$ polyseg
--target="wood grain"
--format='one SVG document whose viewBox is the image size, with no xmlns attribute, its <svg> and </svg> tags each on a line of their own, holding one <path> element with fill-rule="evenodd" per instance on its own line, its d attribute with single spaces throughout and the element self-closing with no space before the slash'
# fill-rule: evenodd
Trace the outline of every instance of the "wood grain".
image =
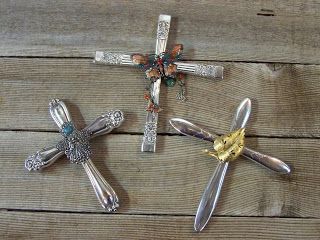
<svg viewBox="0 0 320 240">
<path fill-rule="evenodd" d="M 111 134 L 95 140 L 93 146 L 93 161 L 118 194 L 120 199 L 120 213 L 141 214 L 171 214 L 194 215 L 204 188 L 217 163 L 201 152 L 210 145 L 198 140 L 180 136 L 159 136 L 158 153 L 153 155 L 140 153 L 140 135 Z M 247 160 L 242 159 L 231 164 L 217 209 L 215 214 L 233 216 L 272 216 L 295 217 L 320 217 L 320 208 L 318 201 L 320 192 L 319 183 L 319 166 L 317 158 L 320 154 L 320 145 L 318 139 L 288 139 L 266 138 L 249 138 L 247 145 L 266 153 L 271 153 L 294 167 L 292 177 L 279 176 Z M 9 209 L 20 209 L 81 212 L 102 212 L 89 182 L 81 166 L 75 166 L 67 163 L 64 158 L 42 172 L 29 172 L 24 169 L 24 160 L 28 155 L 45 146 L 53 144 L 58 137 L 57 133 L 3 132 L 0 136 L 1 145 L 0 152 L 1 169 L 0 174 L 0 208 Z"/>
<path fill-rule="evenodd" d="M 160 113 L 159 128 L 159 133 L 176 133 L 167 121 L 173 117 L 182 117 L 220 134 L 225 133 L 228 129 L 236 107 L 245 96 L 251 98 L 253 102 L 252 116 L 248 126 L 247 134 L 253 136 L 312 137 L 320 137 L 320 117 L 318 109 L 320 108 L 320 66 L 312 65 L 281 65 L 281 66 L 251 63 L 222 63 L 225 67 L 225 79 L 221 81 L 189 76 L 187 79 L 188 101 L 184 103 L 177 101 L 175 97 L 178 88 L 170 88 L 162 87 L 161 92 L 160 103 L 164 110 Z M 146 103 L 143 98 L 143 93 L 146 83 L 140 70 L 132 68 L 95 65 L 86 59 L 49 59 L 45 58 L 31 59 L 1 58 L 0 63 L 0 72 L 1 76 L 0 87 L 0 125 L 1 129 L 56 131 L 56 128 L 48 113 L 48 103 L 50 99 L 59 97 L 66 100 L 77 123 L 82 127 L 94 119 L 101 113 L 111 109 L 118 108 L 123 110 L 127 119 L 118 132 L 142 133 L 144 128 Z"/>
<path fill-rule="evenodd" d="M 6 239 L 95 239 L 205 239 L 263 239 L 268 240 L 273 239 L 304 240 L 319 239 L 320 229 L 320 219 L 301 219 L 291 218 L 287 219 L 275 218 L 260 218 L 236 217 L 232 218 L 228 217 L 219 217 L 212 221 L 203 232 L 199 233 L 193 232 L 193 217 L 187 216 L 151 216 L 96 214 L 45 213 L 11 212 L 4 211 L 0 213 L 0 234 Z"/>
<path fill-rule="evenodd" d="M 0 238 L 7 239 L 252 239 L 320 239 L 319 171 L 320 139 L 320 3 L 314 0 L 258 1 L 215 0 L 191 1 L 137 1 L 75 0 L 38 1 L 12 0 L 0 2 Z M 132 68 L 94 65 L 92 61 L 96 49 L 132 53 L 154 53 L 158 14 L 171 14 L 172 18 L 168 49 L 176 43 L 184 44 L 184 59 L 225 66 L 224 80 L 218 81 L 192 76 L 187 77 L 188 102 L 182 103 L 175 100 L 176 90 L 162 87 L 160 101 L 162 109 L 159 121 L 157 152 L 151 155 L 139 152 L 145 119 L 145 103 L 143 93 L 146 83 L 140 70 Z M 200 152 L 211 145 L 207 143 L 177 135 L 167 121 L 172 117 L 182 117 L 219 134 L 227 132 L 235 109 L 246 96 L 252 99 L 253 107 L 246 140 L 248 146 L 280 158 L 294 167 L 290 177 L 276 175 L 243 158 L 231 164 L 214 217 L 201 234 L 193 233 L 193 220 L 202 192 L 217 163 Z M 107 110 L 118 108 L 125 112 L 126 122 L 110 135 L 93 140 L 93 161 L 120 197 L 120 210 L 115 214 L 103 214 L 82 166 L 73 166 L 63 158 L 41 173 L 27 172 L 24 168 L 24 160 L 28 155 L 60 138 L 56 128 L 48 113 L 48 103 L 51 98 L 60 98 L 66 101 L 77 124 L 81 128 Z"/>
<path fill-rule="evenodd" d="M 132 1 L 124 0 L 114 1 L 60 0 L 54 1 L 46 0 L 41 2 L 37 1 L 13 0 L 15 1 L 0 1 L 0 20 L 1 24 L 0 45 L 0 56 L 44 56 L 67 57 L 92 57 L 95 50 L 100 49 L 134 52 L 154 52 L 155 38 L 158 15 L 163 13 L 172 15 L 173 19 L 169 42 L 171 46 L 175 43 L 183 43 L 185 47 L 185 55 L 186 59 L 235 61 L 254 61 L 273 62 L 308 63 L 320 64 L 320 52 L 319 44 L 320 34 L 320 4 L 316 1 L 297 1 L 293 0 L 283 1 L 227 1 L 222 0 L 214 1 L 162 1 L 160 5 L 158 1 Z"/>
</svg>

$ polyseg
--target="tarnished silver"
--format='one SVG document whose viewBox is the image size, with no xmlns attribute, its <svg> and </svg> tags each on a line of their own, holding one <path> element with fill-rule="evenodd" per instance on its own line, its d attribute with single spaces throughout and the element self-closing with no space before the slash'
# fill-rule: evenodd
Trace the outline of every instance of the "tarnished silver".
<svg viewBox="0 0 320 240">
<path fill-rule="evenodd" d="M 90 139 L 102 135 L 106 134 L 110 132 L 115 128 L 119 127 L 123 120 L 123 113 L 118 110 L 110 111 L 100 116 L 93 122 L 84 128 L 83 131 L 89 132 Z M 49 166 L 62 156 L 64 155 L 64 151 L 58 149 L 57 146 L 59 143 L 57 145 L 49 147 L 44 148 L 38 151 L 34 154 L 28 157 L 25 162 L 25 166 L 29 171 L 34 170 L 40 170 L 44 168 Z"/>
<path fill-rule="evenodd" d="M 145 126 L 144 137 L 143 141 L 145 142 L 145 145 L 155 145 L 157 134 L 157 123 L 155 122 L 147 122 Z"/>
<path fill-rule="evenodd" d="M 94 189 L 96 195 L 100 203 L 108 212 L 117 210 L 119 200 L 115 192 L 98 171 L 90 159 L 91 152 L 89 142 L 90 139 L 107 133 L 120 126 L 124 119 L 123 114 L 120 110 L 115 110 L 107 112 L 99 117 L 93 122 L 82 130 L 77 130 L 74 125 L 70 114 L 64 102 L 58 99 L 53 99 L 49 105 L 49 110 L 53 119 L 59 128 L 60 132 L 64 137 L 57 145 L 45 148 L 28 157 L 25 162 L 25 166 L 29 171 L 34 170 L 40 170 L 50 165 L 65 154 L 71 163 L 82 164 L 87 174 Z"/>
<path fill-rule="evenodd" d="M 177 67 L 177 72 L 187 73 L 204 77 L 222 79 L 223 77 L 223 66 L 218 66 L 190 63 L 178 61 L 173 62 Z M 157 127 L 158 117 L 158 113 L 153 111 L 150 112 L 148 111 L 146 119 L 145 129 L 141 149 L 142 152 L 155 152 L 156 146 Z M 118 53 L 114 52 L 102 51 L 96 51 L 95 56 L 94 63 L 100 64 L 115 65 L 122 65 L 133 66 L 135 65 L 132 60 L 130 54 Z M 155 56 L 159 55 L 165 52 L 170 28 L 171 16 L 167 15 L 160 15 L 158 22 L 156 46 Z M 151 85 L 151 97 L 153 100 L 155 105 L 159 105 L 159 97 L 160 91 L 161 77 Z M 185 99 L 185 89 L 183 88 L 177 95 L 177 99 L 184 101 Z"/>
<path fill-rule="evenodd" d="M 134 66 L 134 64 L 131 58 L 131 55 L 113 52 L 96 51 L 95 56 L 94 63 L 100 64 L 115 65 L 123 65 Z"/>
<path fill-rule="evenodd" d="M 147 112 L 145 128 L 141 149 L 142 152 L 155 152 L 156 148 L 157 127 L 158 117 L 158 113 L 154 111 L 149 111 Z M 157 34 L 156 47 L 155 54 L 158 55 L 161 53 L 165 52 L 166 47 L 167 43 L 171 20 L 171 16 L 167 15 L 159 15 Z M 151 84 L 151 97 L 154 101 L 154 104 L 159 105 L 160 88 L 161 82 L 161 77 Z"/>
<path fill-rule="evenodd" d="M 228 168 L 229 162 L 221 162 L 219 161 L 215 171 L 210 179 L 201 199 L 195 218 L 194 229 L 197 231 L 202 231 L 210 219 L 216 206 L 222 187 L 226 173 Z M 267 168 L 282 174 L 290 174 L 291 170 L 289 166 L 280 160 L 276 158 L 266 155 L 245 147 L 245 148 L 241 155 L 262 165 Z M 183 119 L 178 118 L 174 118 L 169 121 L 173 127 L 182 134 L 195 137 L 204 140 L 211 142 L 214 142 L 216 135 L 212 134 L 205 130 Z M 245 98 L 238 107 L 231 125 L 230 132 L 240 128 L 244 128 L 249 118 L 251 111 L 251 99 Z"/>
<path fill-rule="evenodd" d="M 221 66 L 202 64 L 191 63 L 179 61 L 174 61 L 173 64 L 177 65 L 177 72 L 195 75 L 210 78 L 223 79 L 223 67 Z M 120 65 L 135 66 L 131 58 L 131 55 L 127 54 L 112 52 L 96 51 L 94 63 L 100 64 L 113 65 Z"/>
<path fill-rule="evenodd" d="M 90 159 L 90 157 L 92 153 L 90 148 L 89 139 L 89 133 L 85 131 L 79 131 L 75 129 L 72 133 L 67 136 L 63 137 L 65 138 L 56 145 L 57 149 L 65 153 L 65 154 L 70 161 L 71 163 L 75 163 L 78 164 L 83 163 Z"/>
</svg>

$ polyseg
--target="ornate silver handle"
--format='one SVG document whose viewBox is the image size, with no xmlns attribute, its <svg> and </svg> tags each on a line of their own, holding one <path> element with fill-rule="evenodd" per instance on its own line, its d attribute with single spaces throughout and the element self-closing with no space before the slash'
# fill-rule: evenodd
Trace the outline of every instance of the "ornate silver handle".
<svg viewBox="0 0 320 240">
<path fill-rule="evenodd" d="M 87 159 L 82 165 L 86 172 L 95 191 L 97 197 L 103 208 L 104 208 L 108 211 L 114 211 L 119 206 L 118 202 L 118 198 L 116 194 L 110 185 L 106 181 L 95 167 L 91 160 Z M 67 108 L 63 102 L 59 100 L 53 100 L 50 105 L 50 113 L 52 117 L 62 132 L 64 131 L 63 126 L 67 123 L 72 121 L 69 112 Z M 108 121 L 106 125 L 105 118 L 101 117 L 94 121 L 93 123 L 87 130 L 91 131 L 97 135 L 101 134 L 106 131 L 105 127 L 107 126 L 110 128 L 112 121 Z M 124 115 L 120 112 L 118 112 L 117 117 L 120 117 L 116 125 L 118 126 L 122 120 L 121 117 Z"/>
<path fill-rule="evenodd" d="M 158 112 L 151 112 L 147 112 L 144 135 L 141 147 L 141 152 L 155 152 L 156 146 L 157 127 L 158 117 Z M 157 34 L 156 47 L 155 54 L 158 55 L 165 52 L 167 43 L 171 20 L 171 16 L 167 15 L 160 15 L 158 22 Z M 155 81 L 151 86 L 152 91 L 151 92 L 152 98 L 155 104 L 159 105 L 159 97 L 160 93 L 161 77 Z"/>
<path fill-rule="evenodd" d="M 89 160 L 82 164 L 89 178 L 96 195 L 99 201 L 103 208 L 105 208 L 107 212 L 116 211 L 117 206 L 118 208 L 119 206 L 119 200 L 114 190 L 113 189 L 106 181 L 94 165 L 91 160 Z"/>
<path fill-rule="evenodd" d="M 40 170 L 49 166 L 53 163 L 65 153 L 59 150 L 54 146 L 51 147 L 48 147 L 36 152 L 35 154 L 29 156 L 25 161 L 25 168 L 29 170 L 29 171 L 34 170 Z"/>
<path fill-rule="evenodd" d="M 225 69 L 221 66 L 208 65 L 202 64 L 198 64 L 183 62 L 174 62 L 174 63 L 177 67 L 177 71 L 179 72 L 191 74 L 199 76 L 204 77 L 212 78 L 223 79 L 223 69 Z"/>
<path fill-rule="evenodd" d="M 89 157 L 91 153 L 87 139 L 81 139 L 83 138 L 87 138 L 87 134 L 93 137 L 100 135 L 112 130 L 112 128 L 119 126 L 123 120 L 123 113 L 119 110 L 110 112 L 98 118 L 82 132 L 76 130 L 72 122 L 71 116 L 67 108 L 63 102 L 57 99 L 55 99 L 50 102 L 49 109 L 51 116 L 60 129 L 61 134 L 65 136 L 64 140 L 60 142 L 56 147 L 47 148 L 29 157 L 26 161 L 26 167 L 30 170 L 37 170 L 54 162 L 59 157 L 63 155 L 63 151 L 59 151 L 58 145 L 66 142 L 68 147 L 74 142 L 77 135 L 72 134 L 78 134 L 79 138 L 77 139 L 78 143 L 75 154 L 81 153 L 81 155 L 69 155 L 71 148 L 67 148 L 65 152 L 71 162 L 81 163 L 87 174 L 94 189 L 96 195 L 103 208 L 104 208 L 108 211 L 115 211 L 118 206 L 118 197 L 112 188 L 95 167 Z M 42 164 L 31 164 L 39 162 Z M 83 150 L 79 148 L 86 148 Z M 71 141 L 69 138 L 71 135 Z"/>
<path fill-rule="evenodd" d="M 119 110 L 113 110 L 105 113 L 100 116 L 94 121 L 91 124 L 84 128 L 85 131 L 89 132 L 89 133 L 92 139 L 93 138 L 110 132 L 115 128 L 116 128 L 120 126 L 124 120 L 124 114 Z"/>
<path fill-rule="evenodd" d="M 223 67 L 221 66 L 202 64 L 191 63 L 179 61 L 172 62 L 177 66 L 177 72 L 179 72 L 196 75 L 204 77 L 220 79 L 223 79 Z M 119 53 L 115 52 L 110 52 L 96 51 L 95 56 L 94 63 L 100 64 L 113 65 L 120 65 L 133 66 L 135 65 L 132 60 L 130 54 Z"/>
<path fill-rule="evenodd" d="M 120 126 L 124 119 L 123 113 L 119 110 L 113 110 L 107 112 L 99 117 L 85 128 L 85 131 L 89 132 L 91 138 L 93 138 L 107 133 Z M 29 171 L 34 170 L 40 170 L 49 166 L 62 156 L 64 153 L 55 146 L 51 146 L 43 149 L 28 157 L 25 162 L 25 166 Z M 69 116 L 69 121 L 71 118 Z"/>
</svg>

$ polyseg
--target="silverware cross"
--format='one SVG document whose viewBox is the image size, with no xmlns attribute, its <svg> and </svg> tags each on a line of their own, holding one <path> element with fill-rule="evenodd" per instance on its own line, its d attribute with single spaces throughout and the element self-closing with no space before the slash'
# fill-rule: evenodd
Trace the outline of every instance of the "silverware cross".
<svg viewBox="0 0 320 240">
<path fill-rule="evenodd" d="M 197 231 L 202 231 L 210 219 L 210 218 L 213 213 L 219 198 L 222 187 L 229 163 L 228 161 L 219 161 L 215 171 L 209 181 L 201 198 L 196 215 L 194 225 L 194 229 Z M 278 158 L 266 155 L 246 147 L 244 147 L 241 155 L 255 162 L 260 164 L 269 169 L 281 174 L 290 174 L 291 170 L 289 166 Z M 216 136 L 197 126 L 183 119 L 177 118 L 171 118 L 170 123 L 176 130 L 185 135 L 194 137 L 211 142 L 215 142 Z M 247 98 L 242 101 L 238 107 L 231 125 L 230 132 L 234 131 L 245 127 L 249 118 L 251 111 L 251 100 Z"/>
<path fill-rule="evenodd" d="M 93 122 L 82 130 L 77 130 L 73 122 L 70 114 L 64 102 L 58 99 L 53 99 L 49 105 L 49 110 L 53 119 L 59 128 L 60 132 L 64 138 L 54 146 L 45 148 L 28 157 L 25 161 L 25 166 L 29 171 L 34 170 L 40 170 L 50 165 L 63 155 L 65 154 L 71 163 L 81 164 L 84 168 L 90 180 L 96 195 L 100 203 L 108 212 L 117 210 L 119 200 L 114 190 L 106 181 L 94 165 L 90 159 L 91 151 L 89 141 L 91 138 L 108 133 L 113 129 L 119 127 L 124 120 L 123 113 L 119 110 L 110 111 L 100 116 Z"/>
<path fill-rule="evenodd" d="M 177 73 L 187 73 L 200 76 L 221 79 L 223 78 L 223 67 L 219 66 L 198 64 L 182 62 L 175 59 L 171 61 L 167 59 L 170 58 L 170 54 L 166 51 L 166 47 L 170 28 L 171 16 L 167 15 L 159 15 L 156 44 L 155 56 L 154 54 L 151 66 L 145 69 L 147 78 L 151 80 L 149 92 L 146 98 L 148 100 L 148 104 L 144 135 L 141 148 L 141 152 L 155 152 L 156 146 L 157 128 L 159 104 L 160 85 L 162 80 L 166 79 L 166 84 L 169 86 L 174 83 L 171 75 L 175 75 Z M 134 55 L 111 52 L 96 51 L 94 63 L 117 65 L 140 66 L 149 60 L 139 54 L 132 54 Z M 185 91 L 184 84 L 180 82 L 181 90 L 177 97 L 178 99 L 183 100 L 185 99 L 184 93 Z M 182 50 L 182 45 L 176 45 L 177 48 L 170 53 L 178 57 L 180 50 Z"/>
</svg>

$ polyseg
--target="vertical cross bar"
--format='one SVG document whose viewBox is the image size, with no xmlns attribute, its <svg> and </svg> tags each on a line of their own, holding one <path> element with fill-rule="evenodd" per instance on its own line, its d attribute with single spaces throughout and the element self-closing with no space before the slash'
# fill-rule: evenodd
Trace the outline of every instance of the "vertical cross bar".
<svg viewBox="0 0 320 240">
<path fill-rule="evenodd" d="M 141 152 L 155 152 L 156 147 L 157 127 L 158 117 L 158 113 L 154 111 L 148 111 L 146 118 L 146 122 L 145 126 L 144 135 L 141 148 Z M 155 54 L 158 55 L 165 52 L 167 43 L 170 26 L 171 16 L 167 15 L 161 15 L 159 16 L 157 32 L 156 49 Z M 160 91 L 161 77 L 151 85 L 151 96 L 155 104 L 159 105 L 159 97 Z"/>
</svg>

